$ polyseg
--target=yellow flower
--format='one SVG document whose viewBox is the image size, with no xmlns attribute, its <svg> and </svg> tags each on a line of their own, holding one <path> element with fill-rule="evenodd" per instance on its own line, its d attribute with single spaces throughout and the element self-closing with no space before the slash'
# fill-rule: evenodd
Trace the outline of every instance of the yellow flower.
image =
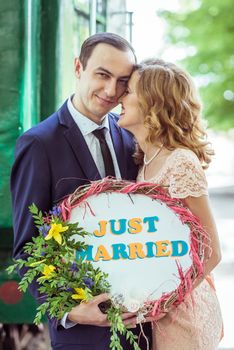
<svg viewBox="0 0 234 350">
<path fill-rule="evenodd" d="M 38 278 L 38 281 L 46 279 L 49 279 L 53 277 L 55 273 L 54 274 L 55 267 L 52 265 L 45 265 L 42 273 L 45 276 L 40 276 L 42 277 Z"/>
<path fill-rule="evenodd" d="M 74 288 L 76 292 L 76 294 L 74 294 L 70 297 L 72 297 L 72 299 L 79 300 L 86 300 L 86 293 L 84 289 L 82 288 Z"/>
<path fill-rule="evenodd" d="M 53 223 L 51 226 L 51 227 L 48 234 L 45 238 L 45 240 L 50 240 L 48 239 L 54 238 L 60 245 L 62 242 L 62 237 L 60 233 L 65 231 L 68 230 L 68 226 L 62 226 L 62 224 Z"/>
<path fill-rule="evenodd" d="M 34 262 L 29 265 L 31 267 L 33 267 L 42 263 L 43 262 L 47 260 L 45 259 L 42 260 Z"/>
</svg>

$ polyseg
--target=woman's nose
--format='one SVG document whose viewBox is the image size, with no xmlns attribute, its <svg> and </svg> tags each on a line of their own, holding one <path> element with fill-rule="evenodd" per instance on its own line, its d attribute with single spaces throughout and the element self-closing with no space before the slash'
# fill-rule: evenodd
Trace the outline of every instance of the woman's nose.
<svg viewBox="0 0 234 350">
<path fill-rule="evenodd" d="M 124 101 L 126 97 L 126 88 L 124 91 L 118 99 L 118 102 L 123 104 Z"/>
<path fill-rule="evenodd" d="M 125 95 L 121 95 L 118 99 L 118 103 L 121 103 L 122 105 L 123 97 Z"/>
</svg>

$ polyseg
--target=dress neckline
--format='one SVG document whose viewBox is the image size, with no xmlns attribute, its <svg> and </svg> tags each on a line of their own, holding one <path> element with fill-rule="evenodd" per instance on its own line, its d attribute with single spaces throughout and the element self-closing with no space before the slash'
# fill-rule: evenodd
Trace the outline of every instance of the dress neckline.
<svg viewBox="0 0 234 350">
<path fill-rule="evenodd" d="M 180 150 L 184 150 L 180 148 L 175 148 L 177 149 L 174 149 L 171 153 L 166 159 L 164 163 L 160 169 L 157 174 L 152 177 L 148 179 L 145 179 L 145 165 L 143 165 L 141 173 L 143 182 L 150 182 L 156 178 L 158 178 L 162 175 L 163 171 L 167 164 L 169 159 L 173 156 L 171 155 L 175 155 L 175 152 Z"/>
</svg>

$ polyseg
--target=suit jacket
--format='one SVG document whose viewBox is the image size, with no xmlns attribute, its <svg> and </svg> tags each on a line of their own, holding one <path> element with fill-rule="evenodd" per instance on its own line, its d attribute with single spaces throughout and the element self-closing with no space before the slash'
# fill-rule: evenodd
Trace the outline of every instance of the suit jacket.
<svg viewBox="0 0 234 350">
<path fill-rule="evenodd" d="M 15 162 L 12 169 L 11 184 L 13 211 L 14 233 L 14 258 L 24 258 L 22 249 L 26 242 L 31 241 L 33 235 L 37 234 L 31 215 L 28 209 L 29 205 L 34 203 L 43 211 L 49 211 L 54 204 L 73 192 L 79 186 L 94 180 L 100 179 L 100 175 L 84 139 L 77 125 L 74 121 L 67 108 L 66 101 L 60 109 L 48 118 L 22 135 L 17 142 L 15 156 Z M 100 349 L 105 349 L 104 344 L 109 336 L 109 328 L 79 325 L 69 329 L 65 329 L 52 320 L 49 320 L 50 335 L 53 344 L 67 344 L 64 348 L 69 344 L 77 344 L 89 344 L 89 349 L 94 349 L 94 344 L 100 344 Z M 123 179 L 135 180 L 137 173 L 137 168 L 132 159 L 134 148 L 133 138 L 126 130 L 120 129 L 116 123 L 118 119 L 114 113 L 108 113 L 110 131 L 120 170 Z M 32 283 L 31 292 L 39 302 L 42 296 L 38 294 L 36 283 Z"/>
</svg>

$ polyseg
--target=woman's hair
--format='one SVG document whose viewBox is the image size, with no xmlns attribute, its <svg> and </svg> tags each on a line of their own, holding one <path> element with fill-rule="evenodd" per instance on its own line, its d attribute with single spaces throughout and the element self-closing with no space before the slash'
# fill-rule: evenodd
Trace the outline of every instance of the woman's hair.
<svg viewBox="0 0 234 350">
<path fill-rule="evenodd" d="M 179 147 L 190 149 L 197 155 L 203 167 L 207 168 L 211 160 L 211 157 L 214 153 L 206 139 L 207 135 L 201 123 L 201 104 L 196 89 L 190 76 L 183 70 L 174 64 L 166 62 L 160 59 L 149 59 L 144 61 L 134 69 L 139 73 L 139 78 L 136 89 L 140 107 L 145 116 L 145 124 L 149 132 L 146 141 L 155 144 L 163 144 L 167 149 L 172 150 Z M 138 149 L 134 156 L 137 162 L 141 164 L 142 158 L 141 151 Z"/>
</svg>

